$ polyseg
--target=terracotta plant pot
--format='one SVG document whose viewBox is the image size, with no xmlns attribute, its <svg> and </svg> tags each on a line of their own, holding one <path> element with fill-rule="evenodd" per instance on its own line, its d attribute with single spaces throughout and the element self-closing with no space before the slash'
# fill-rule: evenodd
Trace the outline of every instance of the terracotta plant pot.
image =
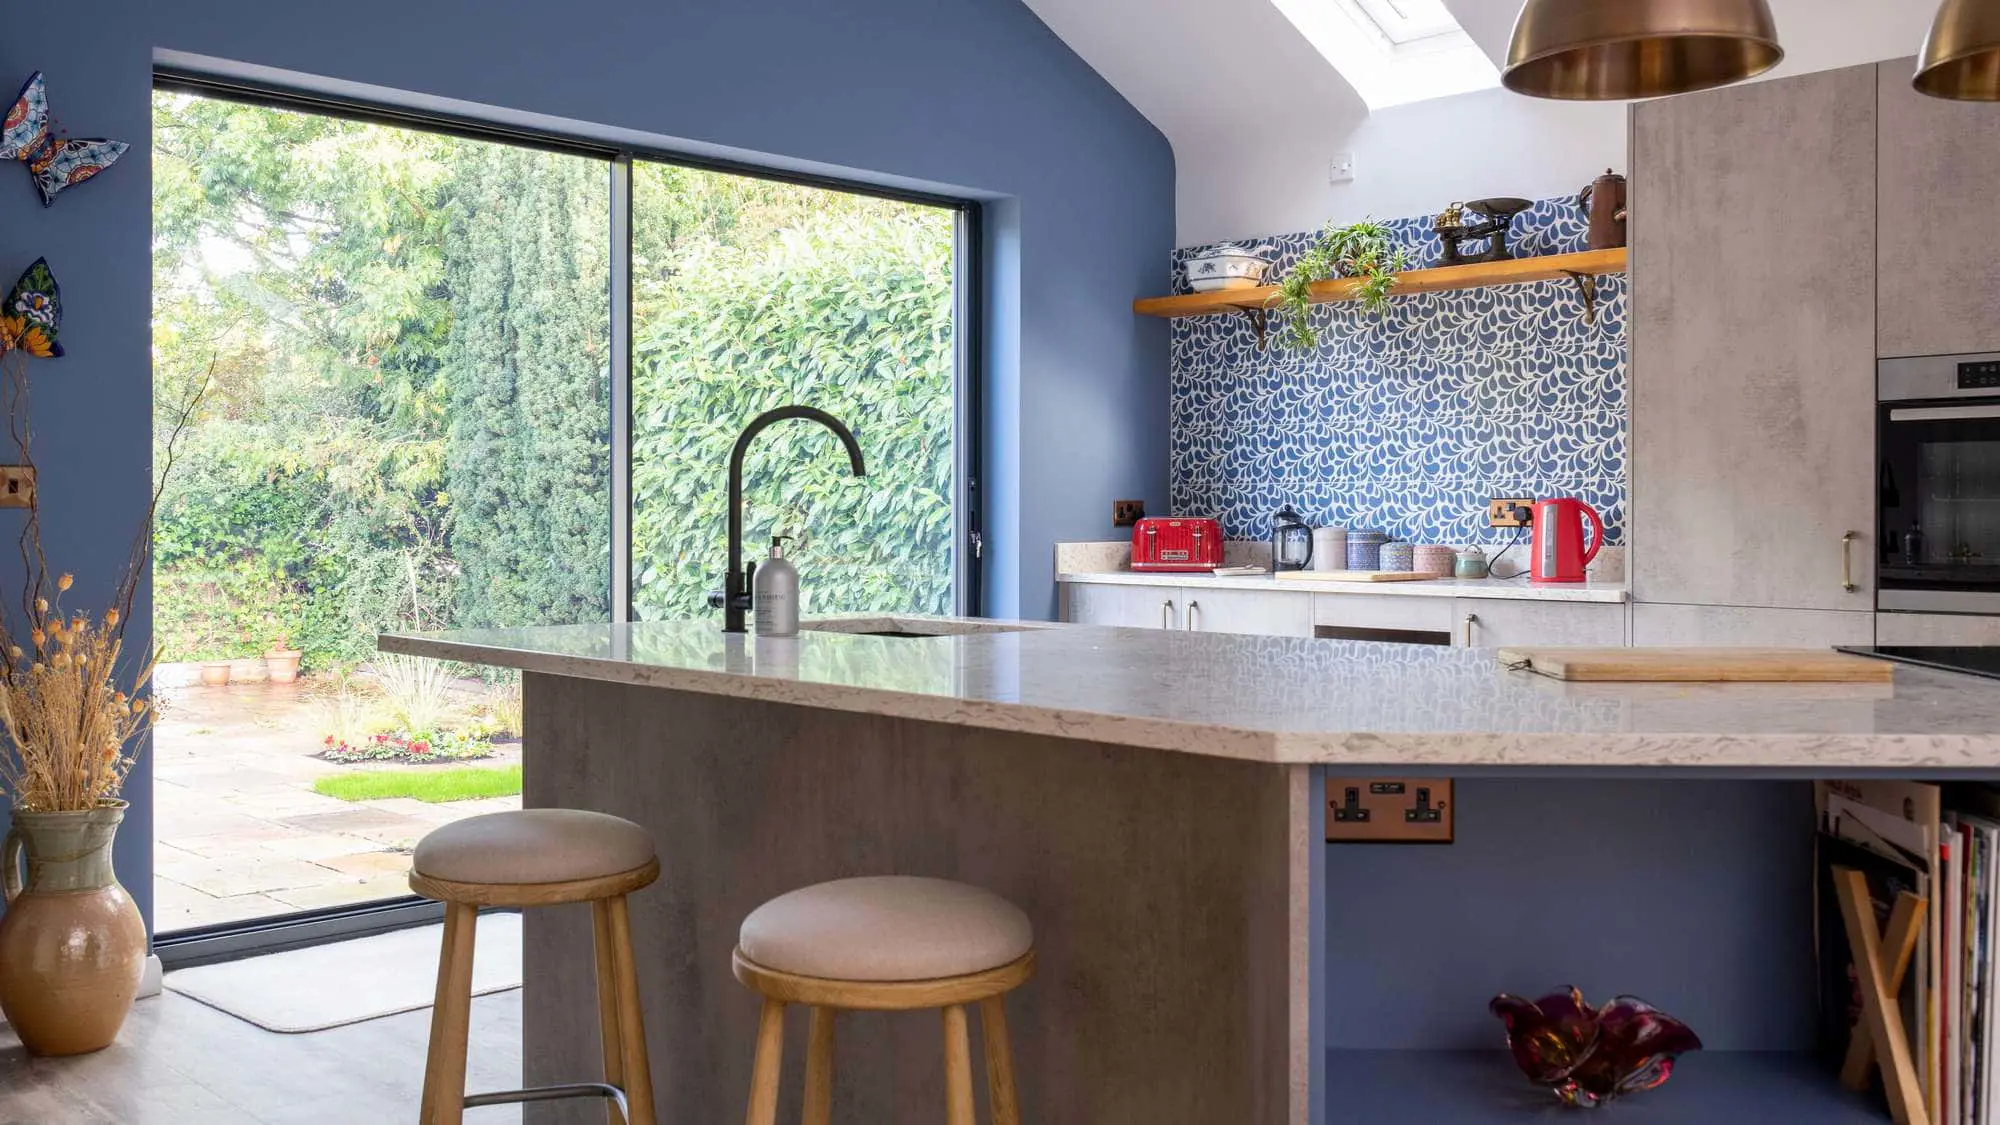
<svg viewBox="0 0 2000 1125">
<path fill-rule="evenodd" d="M 252 683 L 265 681 L 268 675 L 267 668 L 262 657 L 233 658 L 229 663 L 229 678 L 231 683 Z"/>
<path fill-rule="evenodd" d="M 84 812 L 14 812 L 12 826 L 0 851 L 0 880 L 7 908 L 0 920 L 0 1009 L 30 1054 L 67 1057 L 99 1050 L 113 1043 L 136 997 L 145 965 L 147 942 L 140 912 L 113 875 L 112 844 L 127 806 L 121 800 Z M 19 861 L 25 849 L 28 872 L 25 887 L 20 880 Z"/>
<path fill-rule="evenodd" d="M 289 683 L 297 681 L 302 653 L 297 650 L 281 649 L 274 649 L 263 655 L 270 680 L 275 683 Z"/>
<path fill-rule="evenodd" d="M 212 686 L 226 685 L 230 679 L 231 666 L 229 660 L 202 661 L 200 675 L 201 684 Z"/>
</svg>

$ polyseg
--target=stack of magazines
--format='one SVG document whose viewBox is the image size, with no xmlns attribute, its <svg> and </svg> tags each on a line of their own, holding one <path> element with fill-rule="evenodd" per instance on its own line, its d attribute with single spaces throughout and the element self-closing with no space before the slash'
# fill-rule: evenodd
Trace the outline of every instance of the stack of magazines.
<svg viewBox="0 0 2000 1125">
<path fill-rule="evenodd" d="M 1931 1120 L 1936 1125 L 2000 1125 L 2000 1099 L 1990 1044 L 2000 1045 L 2000 1005 L 1989 951 L 2000 932 L 2000 792 L 1983 786 L 1939 785 L 1888 780 L 1815 782 L 1818 828 L 1817 935 L 1822 1014 L 1828 1046 L 1843 1056 L 1861 1014 L 1857 978 L 1830 872 L 1837 866 L 1859 870 L 1867 878 L 1878 927 L 1885 926 L 1899 894 L 1907 892 L 1927 900 L 1925 919 L 1898 999 Z"/>
</svg>

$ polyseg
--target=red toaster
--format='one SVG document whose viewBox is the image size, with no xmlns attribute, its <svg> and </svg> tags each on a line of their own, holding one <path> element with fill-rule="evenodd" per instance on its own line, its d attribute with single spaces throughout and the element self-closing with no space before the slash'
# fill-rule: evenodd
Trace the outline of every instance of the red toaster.
<svg viewBox="0 0 2000 1125">
<path fill-rule="evenodd" d="M 1133 527 L 1131 569 L 1137 571 L 1166 572 L 1207 572 L 1223 565 L 1224 545 L 1222 530 L 1218 520 L 1201 518 L 1141 518 Z"/>
</svg>

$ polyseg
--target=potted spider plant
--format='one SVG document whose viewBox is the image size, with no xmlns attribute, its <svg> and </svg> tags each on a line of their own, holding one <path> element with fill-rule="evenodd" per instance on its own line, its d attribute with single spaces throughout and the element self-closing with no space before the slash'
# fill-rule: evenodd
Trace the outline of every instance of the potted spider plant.
<svg viewBox="0 0 2000 1125">
<path fill-rule="evenodd" d="M 1371 219 L 1340 227 L 1329 222 L 1309 249 L 1300 255 L 1280 282 L 1277 302 L 1289 314 L 1282 338 L 1287 345 L 1306 351 L 1318 346 L 1320 334 L 1311 321 L 1312 287 L 1317 283 L 1343 277 L 1357 279 L 1355 298 L 1364 310 L 1378 316 L 1385 311 L 1398 274 L 1409 267 L 1409 254 L 1396 246 L 1389 226 Z"/>
</svg>

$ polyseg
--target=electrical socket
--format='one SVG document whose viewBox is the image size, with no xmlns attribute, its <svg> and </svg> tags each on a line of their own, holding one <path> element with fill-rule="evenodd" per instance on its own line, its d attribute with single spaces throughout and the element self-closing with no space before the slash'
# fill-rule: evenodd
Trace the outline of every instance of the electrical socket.
<svg viewBox="0 0 2000 1125">
<path fill-rule="evenodd" d="M 1145 506 L 1142 500 L 1113 500 L 1113 526 L 1118 527 L 1129 527 L 1135 525 L 1138 520 L 1145 517 Z"/>
<path fill-rule="evenodd" d="M 27 508 L 32 505 L 35 491 L 35 470 L 25 466 L 0 466 L 0 507 Z"/>
<path fill-rule="evenodd" d="M 1341 152 L 1333 155 L 1329 167 L 1329 183 L 1336 184 L 1351 182 L 1356 179 L 1356 163 L 1355 154 L 1351 152 Z"/>
<path fill-rule="evenodd" d="M 1489 500 L 1487 520 L 1490 527 L 1526 527 L 1532 521 L 1533 498 L 1495 498 Z"/>
<path fill-rule="evenodd" d="M 1348 779 L 1328 777 L 1326 793 L 1327 808 L 1326 837 L 1329 843 L 1451 844 L 1454 838 L 1453 782 L 1449 779 L 1396 779 L 1392 778 Z"/>
</svg>

